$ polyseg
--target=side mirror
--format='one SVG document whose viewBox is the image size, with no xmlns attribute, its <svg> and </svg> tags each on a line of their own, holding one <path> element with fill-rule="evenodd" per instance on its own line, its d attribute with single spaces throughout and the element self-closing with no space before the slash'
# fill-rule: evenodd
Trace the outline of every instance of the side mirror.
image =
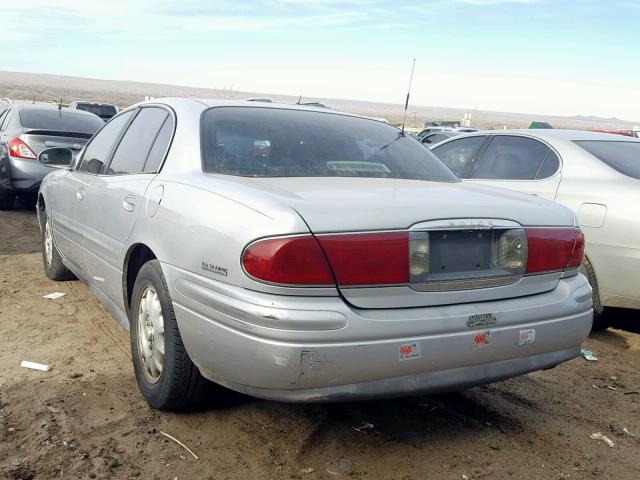
<svg viewBox="0 0 640 480">
<path fill-rule="evenodd" d="M 73 153 L 71 149 L 62 147 L 53 147 L 43 150 L 38 156 L 38 161 L 43 164 L 51 167 L 62 168 L 69 168 L 73 161 Z"/>
</svg>

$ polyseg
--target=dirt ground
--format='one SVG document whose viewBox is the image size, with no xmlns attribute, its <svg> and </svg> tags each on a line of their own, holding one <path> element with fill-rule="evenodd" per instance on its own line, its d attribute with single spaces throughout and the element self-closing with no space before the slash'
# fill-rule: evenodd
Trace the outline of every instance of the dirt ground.
<svg viewBox="0 0 640 480">
<path fill-rule="evenodd" d="M 24 206 L 17 212 L 0 212 L 0 460 L 0 478 L 15 479 L 137 478 L 146 479 L 302 479 L 335 478 L 326 471 L 327 462 L 344 457 L 352 463 L 350 471 L 339 476 L 362 479 L 574 479 L 591 478 L 640 479 L 640 315 L 633 312 L 615 311 L 617 328 L 591 335 L 585 345 L 599 356 L 596 363 L 579 358 L 551 370 L 458 393 L 387 401 L 326 405 L 289 405 L 232 395 L 221 408 L 212 401 L 197 411 L 179 414 L 150 410 L 137 389 L 131 365 L 128 335 L 79 282 L 56 283 L 46 279 L 42 271 L 37 223 L 31 210 Z M 26 359 L 51 365 L 50 372 L 33 371 L 19 366 Z M 175 436 L 198 455 L 198 460 L 159 431 Z M 589 436 L 599 431 L 616 443 L 613 448 Z M 67 294 L 55 302 L 41 296 L 58 290 Z"/>
</svg>

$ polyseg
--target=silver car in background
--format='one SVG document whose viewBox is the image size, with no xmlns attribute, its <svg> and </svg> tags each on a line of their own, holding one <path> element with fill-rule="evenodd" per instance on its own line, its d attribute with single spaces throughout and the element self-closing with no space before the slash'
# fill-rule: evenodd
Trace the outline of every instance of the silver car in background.
<svg viewBox="0 0 640 480">
<path fill-rule="evenodd" d="M 40 189 L 38 213 L 44 241 L 43 258 L 45 273 L 56 281 L 78 276 L 130 332 L 133 363 L 139 387 L 147 401 L 156 408 L 181 408 L 196 400 L 205 379 L 257 397 L 296 402 L 340 401 L 455 390 L 549 368 L 577 356 L 592 324 L 591 288 L 579 269 L 583 254 L 583 236 L 571 211 L 552 202 L 506 190 L 463 184 L 441 161 L 415 139 L 382 122 L 311 107 L 210 100 L 168 99 L 139 104 L 118 114 L 95 135 L 73 166 L 47 176 Z M 58 159 L 61 166 L 72 161 L 68 151 L 53 149 L 40 155 Z"/>
<path fill-rule="evenodd" d="M 567 206 L 575 212 L 586 239 L 586 255 L 582 271 L 588 277 L 594 293 L 595 328 L 607 328 L 610 320 L 603 314 L 605 306 L 640 309 L 640 140 L 624 136 L 583 131 L 542 129 L 538 130 L 524 130 L 480 132 L 445 141 L 430 148 L 459 176 L 469 183 L 503 187 L 540 196 Z"/>
<path fill-rule="evenodd" d="M 0 107 L 0 211 L 13 208 L 16 195 L 30 196 L 34 199 L 43 178 L 53 170 L 50 166 L 37 161 L 39 152 L 51 147 L 66 147 L 77 153 L 94 133 L 102 127 L 103 122 L 93 114 L 59 107 L 55 105 L 43 103 L 11 102 Z"/>
</svg>

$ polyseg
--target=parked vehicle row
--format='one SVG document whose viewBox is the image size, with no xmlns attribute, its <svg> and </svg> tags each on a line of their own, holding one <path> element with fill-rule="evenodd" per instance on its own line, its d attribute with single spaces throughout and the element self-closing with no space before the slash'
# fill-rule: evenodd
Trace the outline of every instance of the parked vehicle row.
<svg viewBox="0 0 640 480">
<path fill-rule="evenodd" d="M 119 112 L 94 135 L 76 159 L 69 148 L 52 148 L 39 152 L 39 161 L 63 167 L 47 176 L 40 187 L 37 210 L 43 238 L 43 263 L 46 274 L 55 281 L 78 276 L 130 332 L 133 365 L 140 390 L 152 407 L 178 409 L 195 401 L 205 378 L 232 389 L 262 398 L 300 402 L 337 401 L 455 390 L 549 368 L 577 356 L 592 325 L 592 293 L 586 277 L 578 272 L 583 259 L 584 238 L 573 211 L 537 196 L 460 181 L 450 168 L 412 137 L 383 122 L 319 108 L 252 102 L 181 99 L 147 101 Z"/>
<path fill-rule="evenodd" d="M 582 268 L 592 287 L 595 316 L 594 328 L 606 328 L 609 322 L 604 312 L 605 306 L 640 309 L 640 208 L 640 140 L 624 136 L 582 131 L 543 129 L 535 130 L 477 132 L 461 137 L 451 138 L 431 147 L 433 152 L 450 167 L 453 172 L 468 183 L 496 186 L 536 195 L 557 202 L 570 208 L 576 215 L 586 238 L 586 256 Z"/>
</svg>

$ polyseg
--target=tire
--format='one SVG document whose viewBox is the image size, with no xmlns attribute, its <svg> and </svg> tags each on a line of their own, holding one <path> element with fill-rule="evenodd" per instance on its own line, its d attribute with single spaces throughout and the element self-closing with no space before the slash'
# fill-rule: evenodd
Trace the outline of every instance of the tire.
<svg viewBox="0 0 640 480">
<path fill-rule="evenodd" d="M 610 326 L 610 322 L 607 317 L 605 309 L 601 302 L 597 279 L 592 265 L 586 256 L 580 269 L 580 272 L 584 274 L 587 278 L 589 283 L 592 288 L 592 295 L 594 316 L 592 330 L 597 331 L 605 330 Z"/>
<path fill-rule="evenodd" d="M 15 199 L 15 195 L 6 191 L 0 186 L 0 210 L 9 210 L 13 209 Z"/>
<path fill-rule="evenodd" d="M 64 265 L 62 258 L 57 248 L 53 239 L 51 223 L 44 209 L 41 214 L 42 222 L 42 254 L 44 270 L 47 277 L 52 280 L 59 281 L 73 280 L 75 277 L 71 271 Z"/>
<path fill-rule="evenodd" d="M 191 360 L 183 344 L 175 317 L 172 303 L 165 279 L 158 260 L 151 260 L 143 265 L 139 272 L 134 285 L 130 313 L 130 331 L 132 358 L 136 379 L 143 397 L 154 408 L 165 410 L 179 410 L 196 404 L 200 399 L 208 382 L 201 375 L 198 369 Z M 164 347 L 164 356 L 160 350 L 161 343 Z"/>
</svg>

